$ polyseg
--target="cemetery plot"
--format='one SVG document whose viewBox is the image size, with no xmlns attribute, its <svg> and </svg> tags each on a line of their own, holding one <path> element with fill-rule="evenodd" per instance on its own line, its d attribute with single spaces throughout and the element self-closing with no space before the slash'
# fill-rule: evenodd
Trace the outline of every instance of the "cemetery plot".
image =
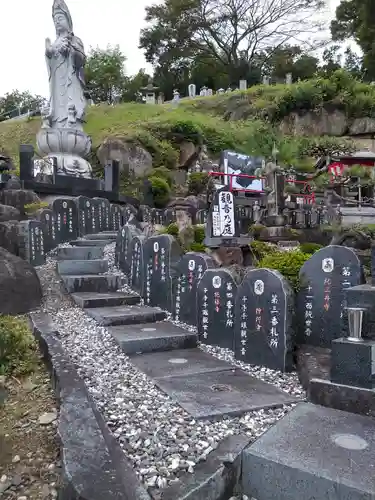
<svg viewBox="0 0 375 500">
<path fill-rule="evenodd" d="M 141 295 L 143 295 L 145 284 L 144 259 L 144 248 L 145 236 L 134 236 L 131 241 L 129 249 L 130 259 L 130 265 L 129 286 L 136 291 Z"/>
<path fill-rule="evenodd" d="M 56 198 L 52 204 L 52 209 L 55 215 L 57 239 L 60 243 L 68 241 L 78 239 L 78 212 L 76 204 L 73 199 Z"/>
<path fill-rule="evenodd" d="M 360 261 L 354 250 L 350 248 L 333 245 L 325 247 L 318 251 L 300 268 L 300 290 L 297 297 L 298 343 L 330 348 L 333 340 L 341 337 L 345 304 L 345 289 L 363 283 L 363 273 Z"/>
<path fill-rule="evenodd" d="M 197 325 L 197 287 L 205 271 L 210 268 L 215 267 L 215 263 L 212 258 L 206 255 L 193 252 L 188 252 L 181 258 L 176 267 L 176 279 L 174 283 L 174 316 L 176 320 L 195 326 Z"/>
<path fill-rule="evenodd" d="M 74 199 L 78 209 L 78 225 L 79 235 L 83 236 L 87 234 L 94 234 L 99 231 L 99 227 L 97 226 L 98 220 L 98 204 L 97 200 L 93 199 L 84 196 L 80 196 Z"/>
<path fill-rule="evenodd" d="M 198 338 L 203 343 L 212 345 L 216 345 L 222 348 L 234 349 L 234 315 L 235 303 L 237 292 L 237 285 L 231 272 L 226 269 L 222 268 L 220 269 L 207 269 L 204 273 L 197 287 L 197 318 Z"/>
<path fill-rule="evenodd" d="M 109 230 L 113 231 L 117 231 L 121 228 L 122 224 L 122 217 L 121 206 L 116 204 L 111 204 L 110 207 L 110 226 Z"/>
<path fill-rule="evenodd" d="M 29 221 L 22 221 L 19 225 L 19 236 L 20 242 L 19 246 L 20 252 L 20 256 L 34 266 L 44 265 L 45 259 L 43 224 L 40 221 L 32 220 Z"/>
<path fill-rule="evenodd" d="M 164 213 L 162 210 L 156 209 L 152 209 L 151 212 L 151 223 L 154 224 L 159 225 L 163 225 L 164 223 Z"/>
<path fill-rule="evenodd" d="M 152 219 L 152 215 L 150 207 L 149 207 L 145 205 L 141 205 L 140 208 L 140 212 L 142 221 L 144 222 L 151 223 Z"/>
<path fill-rule="evenodd" d="M 200 209 L 202 210 L 198 210 L 196 214 L 196 223 L 199 224 L 206 224 L 207 220 L 208 212 L 206 209 Z"/>
<path fill-rule="evenodd" d="M 292 370 L 292 324 L 294 300 L 293 291 L 284 277 L 276 271 L 267 269 L 253 269 L 248 271 L 238 289 L 235 307 L 235 355 L 236 359 L 255 365 L 259 365 L 276 370 L 287 371 Z"/>
<path fill-rule="evenodd" d="M 111 230 L 111 226 L 110 217 L 111 217 L 110 210 L 110 203 L 107 199 L 101 198 L 92 198 L 97 202 L 98 218 L 98 228 L 99 232 L 103 231 L 107 231 Z"/>
<path fill-rule="evenodd" d="M 123 272 L 128 275 L 130 273 L 131 265 L 131 255 L 130 250 L 131 246 L 131 242 L 134 236 L 140 235 L 140 231 L 133 226 L 125 225 L 119 230 L 116 241 L 115 254 L 115 259 L 116 263 Z"/>
<path fill-rule="evenodd" d="M 49 251 L 58 246 L 58 243 L 55 224 L 55 216 L 52 210 L 48 209 L 40 209 L 37 214 L 38 220 L 42 223 L 43 231 L 44 245 L 44 249 L 45 253 L 49 252 Z"/>
<path fill-rule="evenodd" d="M 173 208 L 169 208 L 164 211 L 164 222 L 166 226 L 167 226 L 172 223 L 176 222 L 177 219 L 176 214 L 176 210 Z"/>
<path fill-rule="evenodd" d="M 145 287 L 143 293 L 145 305 L 154 306 L 158 306 L 163 309 L 172 312 L 172 279 L 176 274 L 176 265 L 180 259 L 182 254 L 181 248 L 175 239 L 169 235 L 160 235 L 148 238 L 144 244 Z"/>
</svg>

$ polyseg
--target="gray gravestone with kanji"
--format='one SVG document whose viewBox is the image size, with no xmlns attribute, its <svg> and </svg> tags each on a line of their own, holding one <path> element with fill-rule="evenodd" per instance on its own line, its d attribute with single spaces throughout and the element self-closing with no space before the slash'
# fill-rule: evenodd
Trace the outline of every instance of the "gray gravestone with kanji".
<svg viewBox="0 0 375 500">
<path fill-rule="evenodd" d="M 176 209 L 174 208 L 169 208 L 164 211 L 164 222 L 167 227 L 170 224 L 175 223 L 177 219 L 176 216 Z"/>
<path fill-rule="evenodd" d="M 55 216 L 53 211 L 49 209 L 41 209 L 37 211 L 37 219 L 41 222 L 43 226 L 44 248 L 45 253 L 47 253 L 58 246 L 59 242 L 57 239 L 55 219 Z"/>
<path fill-rule="evenodd" d="M 263 366 L 274 370 L 289 371 L 293 369 L 293 361 L 292 356 L 294 335 L 292 327 L 294 308 L 294 294 L 287 280 L 277 271 L 269 269 L 262 268 L 260 269 L 252 269 L 247 272 L 238 290 L 235 308 L 235 355 L 236 359 L 250 364 Z"/>
<path fill-rule="evenodd" d="M 122 215 L 121 206 L 116 204 L 110 204 L 110 226 L 109 230 L 112 231 L 117 231 L 121 228 L 122 224 Z"/>
<path fill-rule="evenodd" d="M 176 239 L 170 235 L 164 234 L 165 235 L 153 236 L 147 239 L 144 245 L 144 256 L 145 284 L 143 295 L 145 301 L 145 305 L 153 306 L 157 306 L 165 310 L 172 312 L 172 285 L 173 281 L 176 276 L 176 266 L 182 255 L 182 250 Z"/>
<path fill-rule="evenodd" d="M 227 269 L 223 268 L 206 270 L 197 287 L 197 319 L 198 339 L 203 343 L 218 346 L 222 348 L 234 349 L 234 323 L 235 303 L 237 292 L 237 284 L 232 273 Z"/>
<path fill-rule="evenodd" d="M 131 255 L 130 251 L 132 238 L 136 236 L 140 236 L 141 231 L 134 226 L 124 225 L 118 232 L 116 240 L 115 253 L 115 262 L 118 267 L 127 275 L 129 275 L 131 267 Z"/>
<path fill-rule="evenodd" d="M 96 197 L 98 198 L 92 198 L 97 202 L 98 218 L 98 228 L 99 232 L 103 231 L 107 231 L 111 230 L 110 215 L 110 203 L 108 199 L 102 198 Z"/>
<path fill-rule="evenodd" d="M 206 224 L 207 220 L 208 211 L 205 209 L 201 209 L 197 211 L 196 216 L 196 220 L 197 224 Z"/>
<path fill-rule="evenodd" d="M 163 225 L 164 223 L 164 214 L 163 210 L 162 210 L 154 208 L 151 211 L 151 223 L 157 225 Z"/>
<path fill-rule="evenodd" d="M 123 224 L 126 224 L 132 216 L 135 216 L 135 218 L 137 214 L 137 210 L 131 205 L 127 205 L 124 207 L 122 207 L 122 216 Z"/>
<path fill-rule="evenodd" d="M 90 198 L 84 196 L 80 196 L 74 199 L 77 206 L 78 212 L 78 222 L 79 236 L 83 236 L 87 234 L 93 234 L 99 231 L 98 225 L 98 202 Z"/>
<path fill-rule="evenodd" d="M 20 256 L 34 266 L 44 265 L 45 261 L 45 255 L 44 242 L 43 225 L 40 221 L 34 220 L 20 222 L 18 227 L 19 235 L 19 248 Z"/>
<path fill-rule="evenodd" d="M 174 309 L 173 313 L 176 320 L 195 326 L 197 325 L 197 287 L 205 271 L 216 266 L 215 261 L 206 254 L 193 252 L 188 252 L 181 258 L 176 267 L 176 278 L 173 285 L 173 303 Z"/>
<path fill-rule="evenodd" d="M 361 263 L 354 249 L 336 245 L 331 245 L 321 249 L 313 254 L 302 266 L 299 273 L 300 287 L 297 298 L 297 339 L 298 343 L 330 348 L 332 340 L 342 337 L 343 317 L 345 313 L 345 289 L 364 283 L 364 276 Z"/>
<path fill-rule="evenodd" d="M 145 283 L 144 253 L 144 249 L 145 237 L 141 235 L 135 236 L 130 240 L 129 255 L 130 268 L 129 273 L 129 286 L 136 291 L 141 295 L 143 294 Z"/>
<path fill-rule="evenodd" d="M 54 212 L 56 224 L 56 233 L 58 241 L 62 243 L 68 241 L 77 239 L 79 235 L 78 232 L 78 210 L 74 199 L 62 198 L 56 198 L 52 204 L 52 211 Z"/>
</svg>

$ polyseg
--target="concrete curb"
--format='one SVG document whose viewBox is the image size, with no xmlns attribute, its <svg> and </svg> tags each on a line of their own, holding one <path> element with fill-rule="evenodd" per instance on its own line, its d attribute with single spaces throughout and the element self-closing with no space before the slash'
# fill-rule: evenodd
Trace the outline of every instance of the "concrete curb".
<svg viewBox="0 0 375 500">
<path fill-rule="evenodd" d="M 59 335 L 50 318 L 47 314 L 30 313 L 30 317 L 34 336 L 38 341 L 43 355 L 52 375 L 52 383 L 59 406 L 58 432 L 60 440 L 63 475 L 63 485 L 59 493 L 59 500 L 150 500 L 150 496 L 142 486 L 118 443 L 111 433 L 95 404 L 88 392 L 84 382 L 79 376 L 73 363 L 65 352 L 59 339 Z"/>
</svg>

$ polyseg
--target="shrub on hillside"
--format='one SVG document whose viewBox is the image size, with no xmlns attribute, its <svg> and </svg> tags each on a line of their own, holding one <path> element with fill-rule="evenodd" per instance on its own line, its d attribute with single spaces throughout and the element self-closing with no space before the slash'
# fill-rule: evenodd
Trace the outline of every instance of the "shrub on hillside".
<svg viewBox="0 0 375 500">
<path fill-rule="evenodd" d="M 157 208 L 164 208 L 170 200 L 171 192 L 170 187 L 165 179 L 158 177 L 150 177 L 149 179 L 151 183 L 151 189 L 155 206 Z"/>
<path fill-rule="evenodd" d="M 321 245 L 313 242 L 304 242 L 306 243 L 301 243 L 300 246 L 299 250 L 303 253 L 308 254 L 313 254 L 324 246 Z"/>
<path fill-rule="evenodd" d="M 165 233 L 175 237 L 177 238 L 179 234 L 179 228 L 177 224 L 178 223 L 172 223 L 167 226 Z"/>
<path fill-rule="evenodd" d="M 5 315 L 0 317 L 0 374 L 5 375 L 24 375 L 32 371 L 37 359 L 36 354 L 36 345 L 27 323 L 25 319 Z"/>
<path fill-rule="evenodd" d="M 169 186 L 172 187 L 173 181 L 172 175 L 171 174 L 171 170 L 163 166 L 159 166 L 161 167 L 154 168 L 146 174 L 146 177 L 157 177 L 166 180 Z"/>
<path fill-rule="evenodd" d="M 296 292 L 299 288 L 299 271 L 302 266 L 312 255 L 303 253 L 299 250 L 294 251 L 287 251 L 283 252 L 277 251 L 265 256 L 258 264 L 257 268 L 266 268 L 278 270 L 290 283 L 292 287 Z"/>
<path fill-rule="evenodd" d="M 196 173 L 191 173 L 188 179 L 188 194 L 191 195 L 197 195 L 203 193 L 207 186 L 209 179 L 209 177 L 207 173 L 203 172 L 194 172 Z"/>
<path fill-rule="evenodd" d="M 197 243 L 203 243 L 205 236 L 205 225 L 201 224 L 193 226 L 194 230 L 194 241 Z"/>
</svg>

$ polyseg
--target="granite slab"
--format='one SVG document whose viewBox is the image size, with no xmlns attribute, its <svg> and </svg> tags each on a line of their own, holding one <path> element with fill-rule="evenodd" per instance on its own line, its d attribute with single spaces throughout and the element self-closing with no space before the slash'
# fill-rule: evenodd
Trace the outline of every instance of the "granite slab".
<svg viewBox="0 0 375 500">
<path fill-rule="evenodd" d="M 139 295 L 120 292 L 94 293 L 96 292 L 78 292 L 71 295 L 72 298 L 77 305 L 83 308 L 110 307 L 114 306 L 129 305 L 135 305 L 139 303 L 140 299 Z"/>
<path fill-rule="evenodd" d="M 147 323 L 159 321 L 165 319 L 166 313 L 160 309 L 146 306 L 133 305 L 135 306 L 122 306 L 91 308 L 86 309 L 86 313 L 97 321 L 100 326 L 111 326 L 141 323 Z"/>
</svg>

